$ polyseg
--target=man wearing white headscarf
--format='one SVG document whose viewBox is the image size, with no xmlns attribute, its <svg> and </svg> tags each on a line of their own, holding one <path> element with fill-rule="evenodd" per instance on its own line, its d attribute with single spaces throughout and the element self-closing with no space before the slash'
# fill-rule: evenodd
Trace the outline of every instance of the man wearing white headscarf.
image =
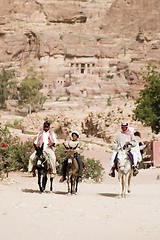
<svg viewBox="0 0 160 240">
<path fill-rule="evenodd" d="M 111 169 L 109 174 L 111 177 L 115 177 L 115 171 L 117 160 L 117 153 L 119 149 L 124 147 L 125 146 L 131 145 L 131 147 L 135 147 L 137 143 L 135 138 L 134 134 L 130 131 L 128 123 L 125 122 L 121 124 L 121 130 L 116 136 L 114 141 L 114 145 L 113 146 L 115 150 L 112 155 L 111 158 Z M 128 155 L 131 161 L 132 166 L 134 175 L 135 177 L 138 173 L 138 171 L 136 167 L 135 166 L 134 157 L 131 151 L 128 151 Z"/>
</svg>

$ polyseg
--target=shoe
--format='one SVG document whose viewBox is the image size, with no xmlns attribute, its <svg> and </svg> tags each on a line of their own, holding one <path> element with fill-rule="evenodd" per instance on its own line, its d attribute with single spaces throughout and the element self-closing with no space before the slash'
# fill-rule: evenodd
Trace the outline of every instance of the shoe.
<svg viewBox="0 0 160 240">
<path fill-rule="evenodd" d="M 82 182 L 82 176 L 79 176 L 78 178 L 78 182 Z"/>
<path fill-rule="evenodd" d="M 115 170 L 111 170 L 109 174 L 109 176 L 114 177 L 115 177 Z"/>
<path fill-rule="evenodd" d="M 133 176 L 135 176 L 140 172 L 138 170 L 134 165 L 133 170 Z"/>
<path fill-rule="evenodd" d="M 32 174 L 33 177 L 36 177 L 36 173 L 34 171 Z"/>
<path fill-rule="evenodd" d="M 62 181 L 63 183 L 66 179 L 67 178 L 62 176 L 60 180 L 58 181 L 62 183 Z"/>
</svg>

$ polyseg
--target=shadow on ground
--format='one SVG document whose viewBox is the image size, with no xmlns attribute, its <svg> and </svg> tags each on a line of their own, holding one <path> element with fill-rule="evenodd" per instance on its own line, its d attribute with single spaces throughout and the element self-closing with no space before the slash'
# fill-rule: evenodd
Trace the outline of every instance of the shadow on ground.
<svg viewBox="0 0 160 240">
<path fill-rule="evenodd" d="M 23 189 L 22 188 L 22 192 L 29 193 L 42 193 L 38 190 L 30 189 L 25 189 L 27 188 Z M 60 191 L 57 191 L 53 192 L 54 194 L 61 195 L 65 195 L 69 194 L 66 192 Z M 48 193 L 46 194 L 51 193 L 52 193 L 52 192 L 45 190 L 44 194 L 45 193 Z"/>
<path fill-rule="evenodd" d="M 110 193 L 99 193 L 99 195 L 106 197 L 115 198 L 119 196 L 118 194 Z"/>
<path fill-rule="evenodd" d="M 40 191 L 39 190 L 29 189 L 22 189 L 22 192 L 29 193 L 40 193 Z"/>
<path fill-rule="evenodd" d="M 55 191 L 55 194 L 60 195 L 68 195 L 68 192 L 59 191 Z"/>
</svg>

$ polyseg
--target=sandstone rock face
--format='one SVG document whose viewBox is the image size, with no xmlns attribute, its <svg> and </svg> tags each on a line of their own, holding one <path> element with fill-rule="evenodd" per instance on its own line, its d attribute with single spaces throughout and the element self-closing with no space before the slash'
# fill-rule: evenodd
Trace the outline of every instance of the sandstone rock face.
<svg viewBox="0 0 160 240">
<path fill-rule="evenodd" d="M 67 95 L 74 97 L 92 97 L 105 94 L 112 95 L 119 93 L 128 94 L 132 97 L 136 97 L 142 85 L 139 73 L 144 69 L 149 62 L 159 65 L 160 43 L 160 13 L 160 4 L 159 0 L 78 0 L 71 1 L 67 0 L 34 0 L 30 1 L 22 0 L 0 0 L 1 5 L 0 12 L 0 65 L 15 68 L 17 72 L 17 81 L 21 81 L 26 74 L 28 68 L 33 67 L 36 71 L 45 76 L 44 84 L 45 92 L 50 92 L 50 97 Z"/>
</svg>

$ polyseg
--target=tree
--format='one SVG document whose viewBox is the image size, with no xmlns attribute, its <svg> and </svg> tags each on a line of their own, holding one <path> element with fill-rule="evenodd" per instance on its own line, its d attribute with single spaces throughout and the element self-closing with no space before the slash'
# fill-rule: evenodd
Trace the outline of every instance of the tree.
<svg viewBox="0 0 160 240">
<path fill-rule="evenodd" d="M 133 112 L 133 119 L 136 120 L 141 121 L 144 126 L 148 126 L 151 127 L 152 131 L 153 132 L 157 134 L 160 132 L 160 74 L 157 67 L 153 66 L 154 65 L 149 65 L 147 68 L 148 72 L 143 76 L 144 84 L 144 89 L 140 91 L 139 96 L 139 97 L 135 102 L 136 107 L 134 111 Z"/>
<path fill-rule="evenodd" d="M 20 85 L 19 92 L 19 98 L 18 102 L 19 106 L 27 107 L 28 111 L 28 113 L 30 113 L 34 111 L 38 111 L 42 109 L 43 107 L 44 101 L 45 103 L 46 98 L 40 90 L 41 88 L 42 90 L 42 84 L 43 78 L 42 76 L 38 76 L 36 72 L 32 69 L 29 69 L 28 71 L 28 75 L 23 79 Z"/>
<path fill-rule="evenodd" d="M 0 107 L 5 109 L 6 105 L 5 103 L 8 98 L 9 94 L 10 94 L 10 90 L 16 87 L 14 80 L 13 82 L 12 80 L 15 75 L 15 74 L 14 70 L 7 70 L 3 68 L 2 67 L 0 74 Z"/>
</svg>

